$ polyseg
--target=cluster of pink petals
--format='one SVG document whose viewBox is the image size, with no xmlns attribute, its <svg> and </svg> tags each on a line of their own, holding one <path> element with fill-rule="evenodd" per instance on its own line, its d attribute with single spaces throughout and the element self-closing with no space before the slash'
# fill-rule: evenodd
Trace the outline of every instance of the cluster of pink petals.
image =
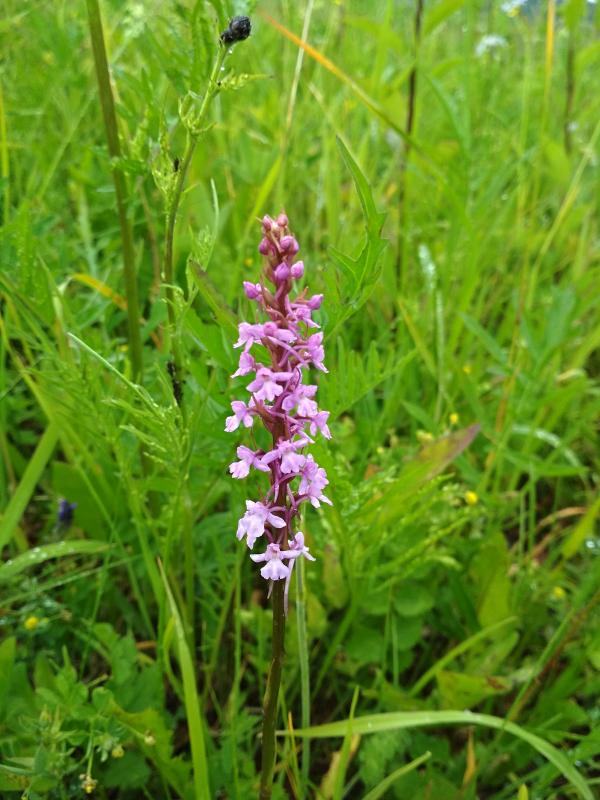
<svg viewBox="0 0 600 800">
<path fill-rule="evenodd" d="M 245 295 L 257 304 L 268 319 L 263 323 L 239 323 L 239 337 L 234 346 L 241 349 L 238 369 L 232 377 L 253 376 L 246 387 L 251 396 L 248 402 L 232 401 L 232 416 L 227 417 L 225 430 L 230 432 L 242 427 L 251 429 L 257 417 L 271 435 L 272 447 L 268 451 L 242 445 L 237 448 L 238 460 L 229 465 L 230 474 L 237 479 L 246 478 L 252 469 L 269 475 L 269 489 L 260 501 L 246 501 L 246 511 L 238 523 L 237 538 L 245 540 L 250 549 L 262 535 L 269 541 L 263 553 L 250 555 L 253 561 L 265 564 L 259 572 L 268 581 L 289 580 L 296 559 L 301 556 L 314 561 L 304 542 L 304 535 L 299 531 L 292 537 L 292 522 L 304 501 L 319 509 L 321 503 L 332 504 L 323 492 L 328 483 L 326 471 L 316 463 L 313 456 L 304 452 L 318 434 L 331 439 L 328 423 L 329 412 L 320 410 L 315 399 L 317 386 L 303 381 L 311 367 L 325 373 L 323 336 L 311 314 L 321 306 L 323 295 L 307 296 L 305 288 L 293 299 L 289 298 L 293 283 L 304 276 L 304 263 L 295 259 L 299 244 L 289 231 L 287 215 L 281 213 L 276 219 L 266 216 L 262 223 L 263 237 L 258 248 L 266 262 L 263 277 L 260 283 L 244 282 Z M 251 351 L 257 345 L 270 356 L 270 364 L 261 363 Z"/>
</svg>

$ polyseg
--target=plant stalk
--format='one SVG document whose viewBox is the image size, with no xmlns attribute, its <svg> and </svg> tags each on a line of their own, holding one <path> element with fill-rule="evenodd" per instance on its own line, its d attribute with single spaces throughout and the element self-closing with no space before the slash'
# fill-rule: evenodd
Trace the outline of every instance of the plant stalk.
<svg viewBox="0 0 600 800">
<path fill-rule="evenodd" d="M 404 274 L 404 248 L 403 237 L 404 213 L 406 204 L 407 182 L 406 172 L 411 152 L 411 139 L 414 128 L 417 91 L 418 65 L 418 57 L 421 34 L 424 0 L 416 0 L 414 23 L 414 52 L 415 62 L 409 74 L 408 83 L 408 89 L 407 110 L 405 126 L 406 137 L 403 155 L 400 166 L 398 209 L 399 213 L 398 236 L 397 275 L 403 286 L 405 285 Z"/>
<path fill-rule="evenodd" d="M 174 277 L 174 238 L 176 221 L 187 174 L 193 157 L 200 133 L 192 133 L 188 128 L 184 153 L 177 170 L 177 177 L 172 197 L 167 209 L 163 274 L 167 307 L 169 339 L 173 364 L 171 374 L 175 399 L 181 408 L 183 401 L 183 364 L 177 329 L 177 322 L 175 306 Z M 221 42 L 209 80 L 208 86 L 195 121 L 195 125 L 197 129 L 205 116 L 211 101 L 219 93 L 220 85 L 218 77 L 229 49 Z"/>
<path fill-rule="evenodd" d="M 128 215 L 127 190 L 124 174 L 118 163 L 121 153 L 115 107 L 108 66 L 102 22 L 98 0 L 87 0 L 88 17 L 96 74 L 109 154 L 113 161 L 112 174 L 121 234 L 125 289 L 127 304 L 128 338 L 133 382 L 139 382 L 142 375 L 142 346 L 140 332 L 140 319 L 132 229 Z"/>
<path fill-rule="evenodd" d="M 272 793 L 272 786 L 276 753 L 276 725 L 279 693 L 284 653 L 284 643 L 285 625 L 284 602 L 285 580 L 279 580 L 274 582 L 272 598 L 273 602 L 272 659 L 268 676 L 263 708 L 262 746 L 261 778 L 259 800 L 270 800 Z"/>
</svg>

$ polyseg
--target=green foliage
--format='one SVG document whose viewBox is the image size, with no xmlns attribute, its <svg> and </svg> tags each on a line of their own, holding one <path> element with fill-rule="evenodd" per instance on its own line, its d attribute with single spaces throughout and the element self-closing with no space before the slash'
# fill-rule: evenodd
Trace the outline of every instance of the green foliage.
<svg viewBox="0 0 600 800">
<path fill-rule="evenodd" d="M 214 101 L 198 121 L 220 34 L 232 14 L 253 13 L 255 3 L 187 0 L 173 4 L 101 1 L 123 155 L 112 163 L 106 149 L 83 4 L 51 2 L 30 8 L 7 0 L 0 29 L 3 58 L 0 73 L 0 683 L 0 796 L 55 800 L 83 796 L 87 778 L 100 799 L 248 797 L 257 795 L 258 737 L 270 642 L 270 614 L 265 587 L 233 534 L 244 501 L 256 492 L 226 476 L 236 446 L 222 428 L 232 399 L 243 396 L 244 381 L 234 380 L 236 324 L 255 313 L 241 293 L 241 280 L 259 280 L 257 217 L 285 208 L 301 244 L 307 285 L 326 296 L 319 316 L 326 335 L 328 375 L 318 376 L 320 404 L 331 411 L 332 442 L 317 441 L 314 458 L 328 470 L 333 507 L 307 512 L 301 526 L 317 561 L 304 569 L 303 593 L 291 585 L 280 721 L 281 735 L 274 797 L 533 798 L 592 797 L 600 754 L 597 699 L 600 688 L 598 489 L 600 196 L 597 179 L 600 133 L 595 102 L 600 11 L 579 0 L 557 4 L 553 28 L 544 2 L 509 17 L 497 3 L 425 2 L 420 41 L 413 41 L 415 2 L 273 3 L 271 17 L 315 48 L 302 52 L 261 12 L 253 15 L 253 35 L 229 54 Z M 132 381 L 120 234 L 110 171 L 115 166 L 125 175 L 140 298 L 144 372 Z M 172 309 L 184 376 L 184 414 L 173 397 L 163 266 L 165 213 L 173 204 L 188 135 L 199 136 L 176 215 Z M 416 116 L 409 147 L 405 135 L 409 89 L 416 68 Z M 61 497 L 76 505 L 71 523 L 56 519 Z M 478 45 L 490 33 L 506 41 L 482 53 Z"/>
</svg>

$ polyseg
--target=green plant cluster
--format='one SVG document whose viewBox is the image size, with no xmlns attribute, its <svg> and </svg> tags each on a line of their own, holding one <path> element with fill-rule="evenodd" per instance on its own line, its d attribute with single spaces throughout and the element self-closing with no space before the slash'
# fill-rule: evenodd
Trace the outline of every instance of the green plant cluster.
<svg viewBox="0 0 600 800">
<path fill-rule="evenodd" d="M 237 520 L 258 487 L 228 478 L 235 443 L 223 430 L 230 401 L 242 395 L 244 381 L 234 380 L 236 324 L 255 313 L 240 291 L 241 281 L 260 279 L 257 217 L 285 209 L 300 244 L 310 290 L 326 295 L 321 313 L 329 373 L 318 381 L 320 402 L 329 411 L 333 441 L 314 445 L 315 460 L 328 470 L 333 507 L 306 513 L 302 529 L 317 561 L 296 570 L 291 589 L 273 797 L 534 800 L 592 799 L 600 782 L 599 455 L 600 101 L 600 10 L 580 0 L 503 8 L 485 0 L 321 0 L 230 3 L 225 0 L 101 0 L 120 140 L 121 157 L 109 158 L 84 3 L 4 1 L 0 39 L 0 797 L 57 800 L 77 797 L 245 800 L 257 796 L 262 702 L 269 661 L 271 614 L 265 584 L 235 536 Z M 136 376 L 129 345 L 122 234 L 115 206 L 114 171 L 124 178 L 139 302 L 142 369 Z M 198 116 L 227 20 L 240 12 L 252 15 L 252 36 L 228 53 L 208 107 Z M 173 282 L 164 287 L 165 231 L 174 212 Z M 194 145 L 181 189 L 178 172 L 191 137 Z M 60 499 L 76 504 L 71 519 L 57 519 Z M 416 115 L 406 137 L 411 91 Z M 173 354 L 182 397 L 174 397 Z"/>
</svg>

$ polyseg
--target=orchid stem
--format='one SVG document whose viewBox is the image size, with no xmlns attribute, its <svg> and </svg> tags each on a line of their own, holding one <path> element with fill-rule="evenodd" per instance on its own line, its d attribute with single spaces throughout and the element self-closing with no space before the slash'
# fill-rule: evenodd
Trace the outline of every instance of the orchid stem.
<svg viewBox="0 0 600 800">
<path fill-rule="evenodd" d="M 272 660 L 268 676 L 263 709 L 261 778 L 259 798 L 263 800 L 270 800 L 272 793 L 272 786 L 276 753 L 276 725 L 279 693 L 284 653 L 285 618 L 284 607 L 285 580 L 274 581 L 273 595 Z"/>
</svg>

